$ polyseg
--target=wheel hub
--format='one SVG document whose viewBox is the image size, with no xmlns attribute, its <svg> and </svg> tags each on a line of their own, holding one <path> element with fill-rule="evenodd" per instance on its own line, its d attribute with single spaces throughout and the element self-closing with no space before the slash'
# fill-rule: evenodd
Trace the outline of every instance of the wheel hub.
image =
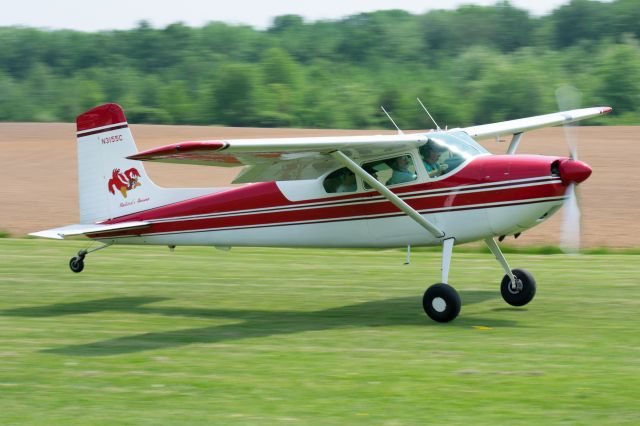
<svg viewBox="0 0 640 426">
<path fill-rule="evenodd" d="M 439 297 L 435 297 L 432 301 L 432 306 L 435 311 L 441 313 L 445 311 L 447 306 L 446 302 L 443 298 Z"/>
<path fill-rule="evenodd" d="M 512 294 L 517 294 L 521 292 L 523 288 L 523 284 L 521 280 L 517 278 L 516 277 L 515 282 L 511 282 L 508 287 L 509 292 Z"/>
</svg>

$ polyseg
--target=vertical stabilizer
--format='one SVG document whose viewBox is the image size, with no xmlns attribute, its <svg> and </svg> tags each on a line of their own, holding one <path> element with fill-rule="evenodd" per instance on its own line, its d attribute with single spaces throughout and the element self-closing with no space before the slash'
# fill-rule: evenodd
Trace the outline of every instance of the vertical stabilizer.
<svg viewBox="0 0 640 426">
<path fill-rule="evenodd" d="M 127 156 L 135 154 L 137 149 L 123 110 L 118 104 L 105 104 L 92 109 L 77 117 L 77 148 L 80 212 L 80 223 L 92 223 L 114 218 L 159 206 L 167 202 L 163 189 L 156 186 L 148 177 L 141 162 L 126 159 Z"/>
</svg>

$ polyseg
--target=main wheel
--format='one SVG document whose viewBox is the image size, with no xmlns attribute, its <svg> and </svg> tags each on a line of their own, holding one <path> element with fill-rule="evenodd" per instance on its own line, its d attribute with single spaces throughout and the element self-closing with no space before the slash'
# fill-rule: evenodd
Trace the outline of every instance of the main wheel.
<svg viewBox="0 0 640 426">
<path fill-rule="evenodd" d="M 529 303 L 534 298 L 536 291 L 536 282 L 532 275 L 527 271 L 523 269 L 513 269 L 512 272 L 516 279 L 515 285 L 511 281 L 509 276 L 505 275 L 501 283 L 501 294 L 504 300 L 509 304 L 513 306 L 523 306 Z"/>
<path fill-rule="evenodd" d="M 75 273 L 78 273 L 82 271 L 84 267 L 84 262 L 82 258 L 78 256 L 74 256 L 76 257 L 71 258 L 69 264 L 70 269 Z"/>
<path fill-rule="evenodd" d="M 440 322 L 449 322 L 456 318 L 460 311 L 461 307 L 461 300 L 456 290 L 450 285 L 442 283 L 438 283 L 429 287 L 425 292 L 423 298 L 423 307 L 426 314 L 435 321 Z"/>
</svg>

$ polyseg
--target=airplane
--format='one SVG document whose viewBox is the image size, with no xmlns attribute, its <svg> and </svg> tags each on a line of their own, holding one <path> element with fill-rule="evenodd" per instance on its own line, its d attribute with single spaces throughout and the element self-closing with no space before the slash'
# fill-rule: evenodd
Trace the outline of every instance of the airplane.
<svg viewBox="0 0 640 426">
<path fill-rule="evenodd" d="M 592 168 L 577 159 L 573 148 L 569 157 L 515 154 L 524 132 L 544 127 L 568 124 L 611 112 L 611 107 L 590 107 L 483 125 L 408 134 L 360 136 L 187 141 L 138 152 L 123 109 L 118 104 L 108 103 L 94 108 L 76 117 L 80 223 L 30 234 L 34 236 L 57 239 L 83 235 L 103 245 L 79 251 L 68 263 L 72 272 L 82 272 L 86 255 L 115 244 L 141 244 L 175 246 L 214 246 L 223 250 L 236 246 L 270 247 L 379 248 L 438 246 L 442 248 L 441 279 L 423 292 L 423 311 L 436 322 L 450 322 L 458 316 L 462 305 L 458 292 L 447 282 L 454 245 L 483 240 L 506 273 L 500 284 L 502 298 L 511 306 L 524 306 L 536 296 L 536 281 L 525 269 L 511 269 L 495 239 L 519 234 L 545 221 L 567 203 L 568 211 L 575 202 L 575 186 L 591 176 Z M 247 184 L 229 188 L 162 188 L 155 185 L 144 170 L 143 161 L 243 168 L 233 182 Z M 513 135 L 506 154 L 493 155 L 475 140 Z M 569 221 L 578 222 L 574 214 Z"/>
</svg>

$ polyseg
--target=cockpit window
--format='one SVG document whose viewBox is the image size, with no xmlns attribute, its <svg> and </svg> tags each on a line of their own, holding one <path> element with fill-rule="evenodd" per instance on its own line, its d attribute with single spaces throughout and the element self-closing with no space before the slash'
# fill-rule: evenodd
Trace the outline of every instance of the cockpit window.
<svg viewBox="0 0 640 426">
<path fill-rule="evenodd" d="M 476 156 L 489 153 L 488 151 L 463 132 L 446 133 L 438 134 L 430 136 L 428 142 L 419 148 L 419 152 L 425 167 L 430 177 L 434 178 L 446 175 L 455 170 L 468 160 Z"/>
<path fill-rule="evenodd" d="M 342 193 L 355 192 L 357 189 L 357 184 L 355 174 L 346 168 L 341 168 L 327 175 L 323 183 L 324 188 L 327 193 Z"/>
<path fill-rule="evenodd" d="M 413 161 L 410 155 L 404 155 L 395 157 L 371 162 L 363 164 L 362 168 L 386 186 L 390 186 L 413 181 L 417 179 L 416 169 Z M 368 189 L 369 185 L 364 185 Z"/>
</svg>

